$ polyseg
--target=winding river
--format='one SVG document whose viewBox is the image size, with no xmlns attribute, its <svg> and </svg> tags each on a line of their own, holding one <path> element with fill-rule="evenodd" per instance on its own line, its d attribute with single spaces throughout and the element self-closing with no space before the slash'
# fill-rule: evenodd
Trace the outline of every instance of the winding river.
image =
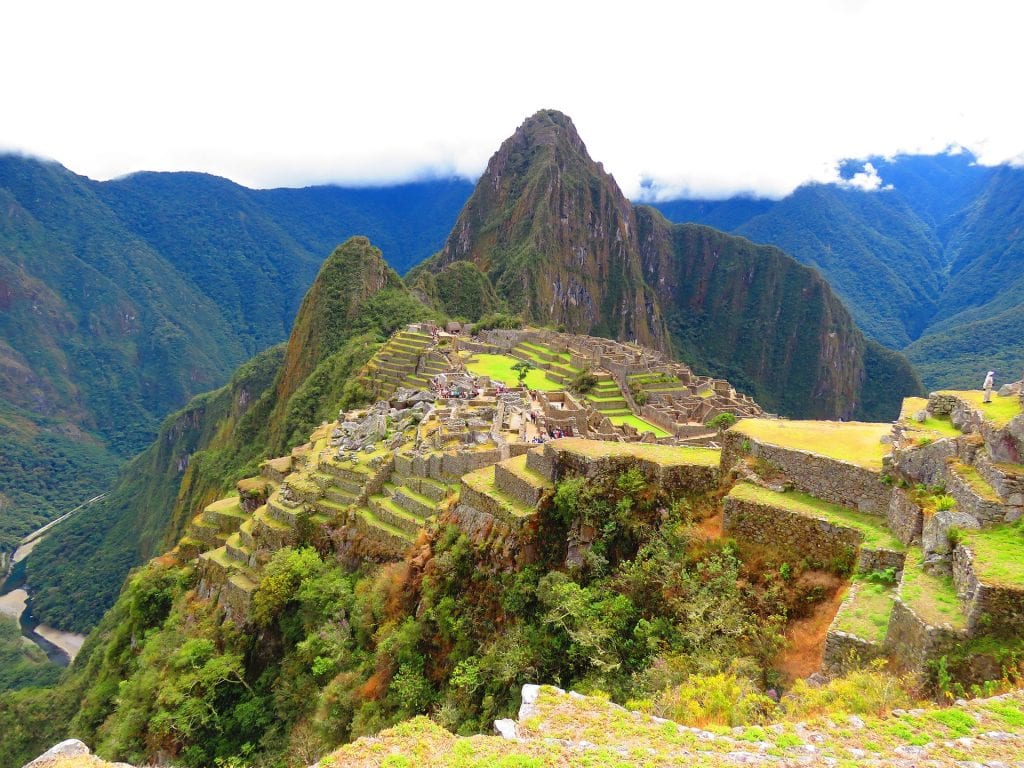
<svg viewBox="0 0 1024 768">
<path fill-rule="evenodd" d="M 66 667 L 74 659 L 86 639 L 84 635 L 59 630 L 37 622 L 28 606 L 29 594 L 24 585 L 24 566 L 18 568 L 52 528 L 88 506 L 104 498 L 106 494 L 99 494 L 23 538 L 11 559 L 10 570 L 5 574 L 0 573 L 0 613 L 12 617 L 19 622 L 23 636 L 41 648 L 52 662 Z"/>
</svg>

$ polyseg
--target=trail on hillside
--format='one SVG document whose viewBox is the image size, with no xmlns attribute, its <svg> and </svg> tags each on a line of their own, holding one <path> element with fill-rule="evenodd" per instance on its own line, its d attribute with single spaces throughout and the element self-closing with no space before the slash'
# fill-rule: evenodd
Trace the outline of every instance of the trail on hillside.
<svg viewBox="0 0 1024 768">
<path fill-rule="evenodd" d="M 785 633 L 787 644 L 776 659 L 775 668 L 782 674 L 787 685 L 798 679 L 806 677 L 821 669 L 827 632 L 845 596 L 848 587 L 845 583 L 836 587 L 836 577 L 823 573 L 813 575 L 820 578 L 821 586 L 830 588 L 831 595 L 814 605 L 809 616 L 791 621 Z"/>
</svg>

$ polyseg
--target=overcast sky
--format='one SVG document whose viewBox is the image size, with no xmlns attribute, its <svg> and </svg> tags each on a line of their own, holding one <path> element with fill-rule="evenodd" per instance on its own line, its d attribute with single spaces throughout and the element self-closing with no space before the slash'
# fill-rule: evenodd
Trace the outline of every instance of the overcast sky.
<svg viewBox="0 0 1024 768">
<path fill-rule="evenodd" d="M 0 148 L 56 159 L 74 171 L 102 180 L 138 170 L 201 170 L 256 187 L 389 182 L 432 175 L 477 177 L 496 148 L 526 117 L 541 108 L 558 108 L 571 116 L 591 152 L 634 198 L 649 179 L 660 196 L 724 196 L 738 191 L 778 197 L 805 181 L 834 179 L 836 160 L 902 152 L 938 152 L 951 145 L 965 145 L 988 164 L 1024 158 L 1021 37 L 1024 4 L 1015 2 L 782 2 L 778 0 L 674 2 L 419 2 L 139 2 L 15 0 L 0 5 Z"/>
</svg>

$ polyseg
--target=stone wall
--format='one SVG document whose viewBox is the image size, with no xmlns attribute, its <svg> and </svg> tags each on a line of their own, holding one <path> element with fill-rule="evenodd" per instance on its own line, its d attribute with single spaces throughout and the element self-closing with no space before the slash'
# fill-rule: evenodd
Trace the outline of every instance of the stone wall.
<svg viewBox="0 0 1024 768">
<path fill-rule="evenodd" d="M 927 409 L 935 415 L 948 415 L 954 425 L 965 432 L 974 432 L 981 435 L 989 454 L 994 461 L 1015 464 L 1024 462 L 1024 415 L 1017 416 L 1004 426 L 997 426 L 983 417 L 970 403 L 952 394 L 931 393 Z"/>
<path fill-rule="evenodd" d="M 839 630 L 830 629 L 827 634 L 822 664 L 822 671 L 830 677 L 842 675 L 852 670 L 865 666 L 875 659 L 882 657 L 885 653 L 884 646 Z"/>
<path fill-rule="evenodd" d="M 1024 625 L 1024 589 L 983 583 L 978 578 L 973 567 L 975 556 L 969 547 L 962 543 L 953 550 L 952 565 L 954 582 L 958 596 L 964 604 L 967 621 L 968 634 L 1009 634 L 1018 635 Z"/>
<path fill-rule="evenodd" d="M 665 466 L 653 461 L 631 456 L 609 457 L 592 457 L 575 453 L 560 446 L 557 441 L 545 444 L 545 452 L 552 460 L 553 471 L 550 476 L 555 482 L 566 476 L 578 475 L 590 478 L 613 476 L 633 468 L 639 469 L 650 483 L 656 484 L 670 494 L 682 494 L 705 493 L 715 489 L 719 483 L 719 467 L 691 465 Z"/>
<path fill-rule="evenodd" d="M 956 469 L 957 464 L 953 464 L 947 473 L 946 482 L 946 492 L 956 500 L 959 511 L 972 517 L 982 526 L 989 526 L 1002 522 L 1007 511 L 1001 502 L 983 498 L 973 487 Z"/>
<path fill-rule="evenodd" d="M 813 564 L 839 571 L 852 569 L 863 538 L 860 532 L 798 513 L 749 501 L 726 497 L 724 504 L 723 528 L 737 538 L 768 547 L 796 560 L 806 560 Z"/>
<path fill-rule="evenodd" d="M 746 455 L 762 459 L 782 471 L 796 488 L 820 499 L 859 510 L 866 513 L 883 516 L 888 513 L 892 489 L 883 483 L 879 472 L 841 461 L 794 449 L 759 442 L 735 430 L 729 430 L 723 436 L 722 468 L 727 471 Z M 749 442 L 749 454 L 743 447 Z"/>
<path fill-rule="evenodd" d="M 887 522 L 890 529 L 896 537 L 906 546 L 920 541 L 923 528 L 923 510 L 905 490 L 898 488 L 893 490 L 889 506 Z"/>
<path fill-rule="evenodd" d="M 929 662 L 934 660 L 947 653 L 966 638 L 965 633 L 955 631 L 947 627 L 934 627 L 923 620 L 897 596 L 894 602 L 886 637 L 885 648 L 897 670 L 919 674 L 927 674 Z"/>
<path fill-rule="evenodd" d="M 894 449 L 893 470 L 926 485 L 944 484 L 948 470 L 948 461 L 958 456 L 957 440 L 947 438 L 938 440 L 928 445 Z"/>
<path fill-rule="evenodd" d="M 906 557 L 906 552 L 866 546 L 862 546 L 858 553 L 856 567 L 857 572 L 869 573 L 876 571 L 884 571 L 892 568 L 898 574 L 902 573 Z"/>
</svg>

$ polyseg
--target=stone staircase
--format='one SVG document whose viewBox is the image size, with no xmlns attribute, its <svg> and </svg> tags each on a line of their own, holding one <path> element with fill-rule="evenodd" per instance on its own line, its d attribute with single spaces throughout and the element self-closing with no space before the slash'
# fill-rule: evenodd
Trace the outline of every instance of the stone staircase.
<svg viewBox="0 0 1024 768">
<path fill-rule="evenodd" d="M 593 372 L 598 381 L 594 388 L 586 394 L 585 398 L 594 409 L 607 416 L 628 415 L 632 413 L 620 388 L 609 372 Z"/>
</svg>

